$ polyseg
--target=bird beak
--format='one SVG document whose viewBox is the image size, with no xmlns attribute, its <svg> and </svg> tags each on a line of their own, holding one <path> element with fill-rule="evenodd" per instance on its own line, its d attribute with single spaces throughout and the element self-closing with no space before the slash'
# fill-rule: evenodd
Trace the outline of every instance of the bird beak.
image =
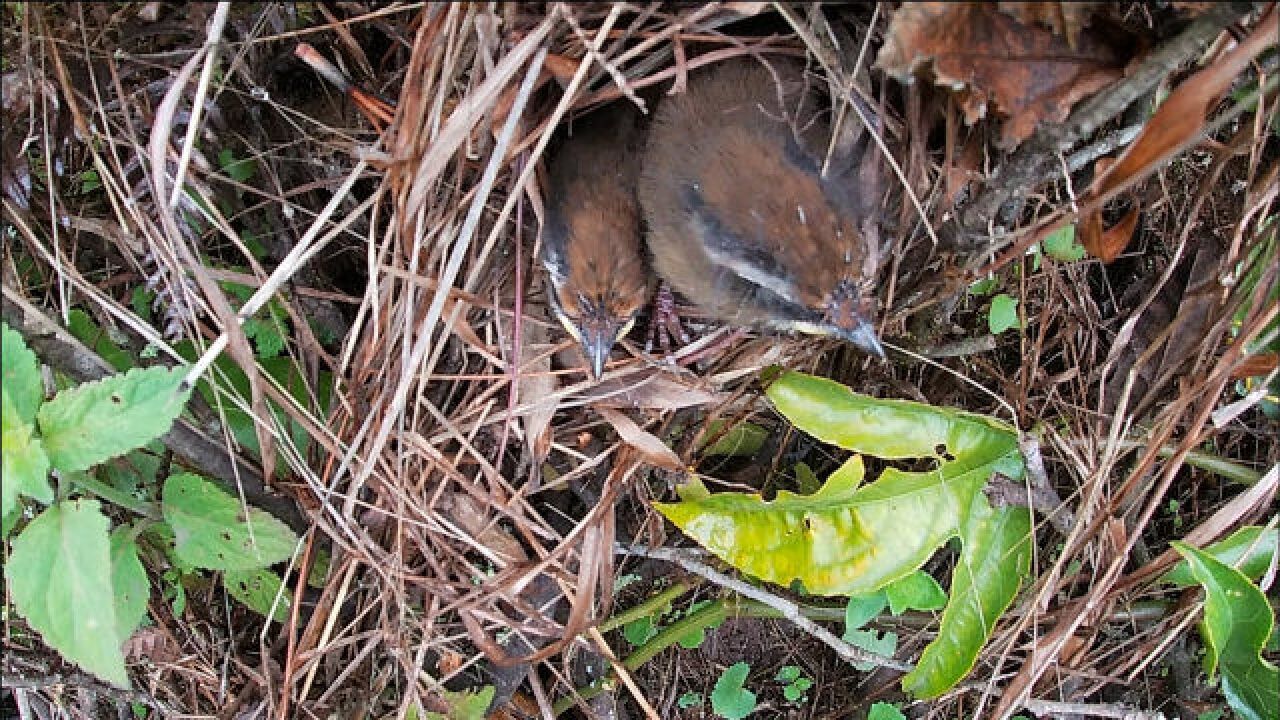
<svg viewBox="0 0 1280 720">
<path fill-rule="evenodd" d="M 854 344 L 865 352 L 881 359 L 886 357 L 884 350 L 877 336 L 874 326 L 869 322 L 860 318 L 856 318 L 852 328 L 838 328 L 838 335 L 844 339 Z"/>
<path fill-rule="evenodd" d="M 600 380 L 614 344 L 617 339 L 612 327 L 599 330 L 592 330 L 582 333 L 581 344 L 589 363 L 593 380 Z"/>
</svg>

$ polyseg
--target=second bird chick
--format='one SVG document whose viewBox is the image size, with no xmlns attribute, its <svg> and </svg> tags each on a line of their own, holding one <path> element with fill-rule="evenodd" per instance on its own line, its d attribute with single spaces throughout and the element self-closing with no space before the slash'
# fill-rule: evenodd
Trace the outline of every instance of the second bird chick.
<svg viewBox="0 0 1280 720">
<path fill-rule="evenodd" d="M 542 261 L 548 272 L 552 313 L 583 348 L 593 377 L 599 380 L 615 342 L 629 331 L 636 315 L 649 300 L 649 275 L 641 240 L 641 216 L 636 191 L 644 140 L 641 112 L 625 102 L 591 113 L 573 125 L 572 131 L 550 163 L 547 222 L 543 240 Z"/>
<path fill-rule="evenodd" d="M 817 117 L 817 100 L 805 85 L 802 68 L 787 60 L 771 59 L 772 70 L 753 58 L 727 62 L 690 76 L 686 93 L 667 99 L 658 109 L 650 130 L 639 193 L 649 227 L 649 242 L 654 268 L 673 288 L 717 318 L 733 324 L 762 326 L 784 331 L 843 337 L 874 356 L 884 354 L 872 323 L 877 305 L 875 288 L 880 252 L 874 205 L 880 200 L 877 188 L 862 186 L 865 137 L 844 143 L 826 177 L 820 174 L 831 132 L 824 119 Z"/>
</svg>

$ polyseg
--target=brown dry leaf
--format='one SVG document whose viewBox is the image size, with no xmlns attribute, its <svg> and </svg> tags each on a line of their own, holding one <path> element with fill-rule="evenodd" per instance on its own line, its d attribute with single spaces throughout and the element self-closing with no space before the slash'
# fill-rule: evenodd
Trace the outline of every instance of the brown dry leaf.
<svg viewBox="0 0 1280 720">
<path fill-rule="evenodd" d="M 146 658 L 157 664 L 166 664 L 175 662 L 180 656 L 179 648 L 172 642 L 168 634 L 157 626 L 139 628 L 124 642 L 123 651 L 126 659 L 132 663 Z"/>
<path fill-rule="evenodd" d="M 1077 48 L 1081 32 L 1100 3 L 1094 2 L 998 2 L 1000 11 L 1015 18 L 1024 25 L 1038 24 L 1051 30 L 1057 35 L 1065 37 L 1070 47 Z"/>
<path fill-rule="evenodd" d="M 554 396 L 558 387 L 556 378 L 551 371 L 551 355 L 538 350 L 550 344 L 549 329 L 543 324 L 524 320 L 521 329 L 521 343 L 525 353 L 537 353 L 534 360 L 523 362 L 518 383 L 518 399 L 521 404 L 527 404 Z M 527 445 L 531 450 L 535 464 L 541 464 L 547 457 L 552 441 L 551 422 L 559 404 L 555 402 L 539 402 L 521 417 Z M 538 312 L 540 307 L 530 307 L 531 312 Z"/>
<path fill-rule="evenodd" d="M 1088 253 L 1108 264 L 1115 260 L 1127 247 L 1135 231 L 1140 214 L 1136 207 L 1131 209 L 1116 225 L 1104 230 L 1101 210 L 1095 210 L 1087 213 L 1080 224 L 1080 243 Z"/>
<path fill-rule="evenodd" d="M 597 411 L 617 432 L 622 441 L 637 451 L 646 462 L 661 468 L 676 471 L 682 471 L 686 468 L 679 457 L 657 437 L 641 428 L 622 412 L 606 407 L 596 407 Z"/>
<path fill-rule="evenodd" d="M 1280 361 L 1280 354 L 1270 352 L 1247 356 L 1241 364 L 1232 371 L 1232 378 L 1240 379 L 1265 376 L 1276 369 Z"/>
<path fill-rule="evenodd" d="M 648 368 L 634 373 L 628 373 L 620 377 L 609 377 L 584 390 L 577 397 L 596 406 L 635 409 L 673 410 L 719 402 L 724 395 L 706 389 L 701 381 L 690 376 L 678 375 L 655 368 Z"/>
<path fill-rule="evenodd" d="M 510 563 L 526 561 L 528 556 L 523 547 L 512 535 L 495 523 L 478 500 L 463 492 L 444 494 L 437 505 L 442 514 L 470 534 L 476 543 Z"/>
<path fill-rule="evenodd" d="M 1078 37 L 1078 47 L 1073 50 L 1066 40 L 1035 24 L 1027 26 L 990 4 L 925 2 L 902 5 L 895 13 L 875 65 L 907 83 L 912 73 L 932 58 L 936 85 L 967 91 L 961 102 L 969 125 L 984 117 L 993 101 L 998 114 L 1007 117 L 1001 129 L 1001 145 L 1012 148 L 1030 135 L 1040 121 L 1058 122 L 1065 119 L 1074 103 L 1120 77 L 1125 62 L 1113 50 L 1089 34 Z"/>
<path fill-rule="evenodd" d="M 1096 198 L 1104 198 L 1144 176 L 1200 137 L 1209 114 L 1235 79 L 1258 54 L 1275 44 L 1275 38 L 1279 29 L 1276 10 L 1273 5 L 1247 38 L 1222 58 L 1183 81 L 1170 95 L 1151 118 L 1136 140 L 1126 149 L 1109 172 L 1098 174 L 1090 188 L 1081 197 L 1082 202 Z"/>
</svg>

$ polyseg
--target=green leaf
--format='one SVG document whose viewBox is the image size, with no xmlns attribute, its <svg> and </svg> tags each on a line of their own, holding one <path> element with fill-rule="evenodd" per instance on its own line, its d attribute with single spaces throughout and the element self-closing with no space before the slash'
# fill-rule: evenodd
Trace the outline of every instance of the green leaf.
<svg viewBox="0 0 1280 720">
<path fill-rule="evenodd" d="M 222 571 L 258 569 L 288 559 L 293 552 L 298 538 L 288 526 L 262 510 L 251 508 L 245 521 L 240 501 L 198 475 L 184 473 L 171 476 L 165 482 L 162 499 L 163 513 L 174 534 L 175 552 L 179 559 L 193 566 Z"/>
<path fill-rule="evenodd" d="M 802 495 L 811 495 L 817 492 L 820 488 L 822 483 L 817 477 L 813 470 L 805 463 L 800 462 L 795 465 L 795 482 L 797 491 Z"/>
<path fill-rule="evenodd" d="M 783 691 L 784 698 L 789 702 L 796 703 L 802 700 L 806 692 L 811 688 L 813 683 L 811 679 L 805 676 L 800 667 L 793 665 L 786 665 L 780 669 L 775 679 L 784 684 Z"/>
<path fill-rule="evenodd" d="M 910 609 L 929 611 L 940 609 L 946 605 L 947 596 L 938 583 L 927 573 L 917 569 L 917 571 L 891 584 L 884 589 L 892 615 L 897 616 Z"/>
<path fill-rule="evenodd" d="M 149 581 L 140 559 L 133 529 L 124 524 L 111 533 L 110 542 L 111 581 L 114 592 L 116 627 L 119 644 L 123 644 L 142 623 L 146 616 L 150 589 Z"/>
<path fill-rule="evenodd" d="M 845 640 L 855 646 L 872 653 L 885 657 L 893 657 L 896 651 L 898 638 L 897 634 L 891 631 L 860 630 L 846 631 Z M 870 672 L 878 666 L 875 662 L 868 662 L 856 661 L 852 663 L 854 668 L 862 672 Z"/>
<path fill-rule="evenodd" d="M 12 403 L 18 419 L 25 423 L 33 424 L 37 410 L 44 398 L 43 383 L 40 373 L 38 360 L 35 355 L 27 346 L 21 335 L 4 323 L 0 324 L 0 392 Z"/>
<path fill-rule="evenodd" d="M 623 630 L 623 634 L 626 640 L 633 646 L 639 646 L 643 644 L 654 637 L 658 633 L 653 617 L 643 617 L 625 624 Z"/>
<path fill-rule="evenodd" d="M 709 424 L 705 438 L 718 438 L 711 446 L 702 448 L 703 455 L 714 456 L 751 457 L 758 451 L 768 436 L 768 432 L 759 426 L 748 422 L 741 422 L 721 434 L 726 420 L 719 419 Z"/>
<path fill-rule="evenodd" d="M 15 517 L 19 509 L 19 495 L 26 495 L 46 505 L 55 499 L 48 481 L 49 461 L 39 440 L 33 437 L 33 428 L 30 423 L 22 420 L 19 411 L 15 409 L 10 394 L 0 395 L 0 468 L 3 474 L 3 480 L 0 484 L 0 516 Z"/>
<path fill-rule="evenodd" d="M 988 319 L 989 329 L 993 335 L 1002 333 L 1012 328 L 1020 326 L 1017 311 L 1017 300 L 1007 294 L 1002 293 L 993 297 Z"/>
<path fill-rule="evenodd" d="M 1246 720 L 1274 719 L 1280 704 L 1280 669 L 1262 658 L 1261 651 L 1271 632 L 1274 620 L 1266 596 L 1239 571 L 1220 562 L 1207 553 L 1179 541 L 1172 546 L 1188 561 L 1192 575 L 1204 588 L 1206 594 L 1201 632 L 1206 644 L 1206 670 L 1212 676 L 1216 668 L 1221 668 L 1223 693 L 1234 712 Z"/>
<path fill-rule="evenodd" d="M 846 630 L 844 640 L 850 641 L 850 633 L 859 629 L 883 611 L 887 605 L 887 598 L 884 591 L 877 591 L 872 593 L 850 597 L 847 603 L 845 617 Z"/>
<path fill-rule="evenodd" d="M 907 720 L 902 712 L 895 706 L 891 704 L 882 702 L 877 702 L 871 706 L 867 716 L 867 720 Z"/>
<path fill-rule="evenodd" d="M 1008 507 L 992 509 L 983 494 L 977 494 L 962 534 L 962 552 L 952 577 L 951 596 L 943 614 L 938 636 L 925 650 L 916 668 L 902 679 L 903 689 L 923 699 L 936 697 L 944 693 L 968 673 L 1000 616 L 1015 599 L 1022 578 L 1029 573 L 1031 556 L 1030 513 L 1026 508 Z"/>
<path fill-rule="evenodd" d="M 703 702 L 703 697 L 701 693 L 695 692 L 685 692 L 678 697 L 677 702 L 678 707 L 682 709 L 687 709 L 693 707 L 700 706 Z"/>
<path fill-rule="evenodd" d="M 1085 248 L 1075 241 L 1075 233 L 1076 229 L 1074 225 L 1065 225 L 1049 234 L 1042 242 L 1042 247 L 1045 254 L 1061 262 L 1075 262 L 1081 260 L 1085 257 Z"/>
<path fill-rule="evenodd" d="M 862 486 L 862 458 L 855 454 L 812 496 L 799 496 L 783 491 L 770 503 L 755 495 L 728 493 L 711 494 L 697 481 L 681 488 L 682 502 L 655 506 L 685 532 L 732 566 L 766 581 L 788 586 L 798 580 L 809 593 L 869 595 L 917 571 L 940 545 L 958 536 L 964 549 L 938 639 L 931 644 L 914 679 L 920 691 L 936 692 L 941 685 L 955 682 L 967 672 L 998 617 L 1008 607 L 1029 567 L 1030 523 L 1025 509 L 991 510 L 981 489 L 994 472 L 1015 479 L 1024 474 L 1015 431 L 991 418 L 899 400 L 880 400 L 852 393 L 836 382 L 786 371 L 766 391 L 777 408 L 801 430 L 846 449 L 890 459 L 932 459 L 935 469 L 909 473 L 890 466 L 875 482 Z M 854 636 L 883 646 L 885 639 L 872 633 Z M 866 621 L 846 610 L 857 623 Z"/>
<path fill-rule="evenodd" d="M 1251 580 L 1258 580 L 1269 566 L 1272 558 L 1277 551 L 1277 540 L 1280 534 L 1276 528 L 1263 528 L 1259 526 L 1247 526 L 1239 529 L 1223 540 L 1208 546 L 1202 550 L 1223 564 L 1236 568 Z M 1161 581 L 1180 587 L 1186 587 L 1200 583 L 1193 574 L 1188 560 L 1183 560 L 1162 577 Z"/>
<path fill-rule="evenodd" d="M 999 286 L 999 281 L 993 277 L 988 277 L 977 281 L 970 285 L 968 289 L 968 293 L 976 297 L 984 297 L 994 292 Z"/>
<path fill-rule="evenodd" d="M 107 518 L 101 513 L 97 500 L 63 501 L 48 508 L 38 516 L 14 539 L 5 572 L 8 588 L 17 610 L 51 647 L 96 676 L 119 687 L 130 686 L 121 646 L 115 609 Z"/>
<path fill-rule="evenodd" d="M 111 338 L 110 333 L 99 326 L 84 310 L 72 309 L 68 315 L 68 330 L 78 339 L 100 356 L 118 371 L 124 372 L 132 368 L 137 364 L 133 355 L 118 344 Z"/>
<path fill-rule="evenodd" d="M 716 682 L 711 696 L 712 710 L 717 716 L 730 720 L 740 720 L 750 714 L 756 707 L 756 695 L 743 686 L 751 668 L 746 662 L 738 662 L 725 670 Z"/>
<path fill-rule="evenodd" d="M 426 716 L 429 720 L 484 720 L 488 708 L 492 701 L 495 691 L 494 686 L 487 686 L 477 691 L 463 691 L 459 692 L 445 691 L 442 694 L 450 709 L 444 714 L 427 711 Z"/>
<path fill-rule="evenodd" d="M 218 159 L 220 168 L 233 180 L 242 184 L 247 183 L 256 174 L 257 164 L 253 158 L 237 159 L 233 151 L 229 148 L 224 148 L 219 152 Z"/>
<path fill-rule="evenodd" d="M 151 367 L 143 369 L 136 368 L 126 373 L 64 390 L 39 408 L 38 419 L 45 448 L 53 467 L 65 473 L 83 470 L 146 444 L 167 432 L 184 407 L 191 390 L 182 388 L 184 368 Z"/>
<path fill-rule="evenodd" d="M 269 570 L 259 568 L 229 570 L 223 573 L 223 584 L 230 595 L 252 610 L 276 622 L 284 623 L 288 618 L 290 607 L 290 593 L 286 590 L 281 594 L 283 584 L 280 576 Z M 275 602 L 279 595 L 280 601 Z"/>
</svg>

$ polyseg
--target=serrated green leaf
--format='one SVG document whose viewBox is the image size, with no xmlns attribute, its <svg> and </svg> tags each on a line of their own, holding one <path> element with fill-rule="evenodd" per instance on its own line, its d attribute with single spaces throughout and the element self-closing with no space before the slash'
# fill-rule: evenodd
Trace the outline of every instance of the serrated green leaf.
<svg viewBox="0 0 1280 720">
<path fill-rule="evenodd" d="M 223 573 L 223 585 L 231 596 L 252 610 L 276 622 L 283 623 L 289 618 L 290 596 L 287 590 L 281 594 L 283 584 L 280 576 L 269 570 L 259 568 L 246 570 L 229 570 Z M 276 603 L 277 595 L 281 600 Z"/>
<path fill-rule="evenodd" d="M 1225 565 L 1238 569 L 1249 579 L 1258 580 L 1266 570 L 1277 551 L 1277 544 L 1280 533 L 1276 528 L 1265 528 L 1258 526 L 1247 526 L 1239 529 L 1223 540 L 1203 548 L 1202 552 L 1206 553 Z M 1187 560 L 1183 560 L 1162 577 L 1160 581 L 1180 587 L 1186 587 L 1200 583 L 1193 574 Z"/>
<path fill-rule="evenodd" d="M 926 611 L 941 609 L 946 605 L 947 596 L 939 584 L 927 573 L 917 569 L 917 571 L 885 587 L 885 593 L 891 613 L 895 616 L 912 609 Z"/>
<path fill-rule="evenodd" d="M 44 395 L 38 360 L 34 353 L 29 349 L 20 334 L 5 323 L 0 323 L 0 391 L 13 405 L 13 409 L 21 421 L 28 424 L 34 424 L 37 410 L 43 400 Z"/>
<path fill-rule="evenodd" d="M 1002 293 L 993 297 L 988 317 L 989 331 L 994 335 L 1002 333 L 1012 328 L 1020 326 L 1017 311 L 1017 300 L 1007 294 Z"/>
<path fill-rule="evenodd" d="M 1188 561 L 1192 575 L 1204 588 L 1206 594 L 1201 632 L 1206 644 L 1206 670 L 1212 676 L 1217 668 L 1221 668 L 1223 693 L 1234 712 L 1246 720 L 1274 719 L 1280 706 L 1280 669 L 1261 657 L 1261 651 L 1271 632 L 1274 620 L 1266 596 L 1239 571 L 1220 562 L 1207 553 L 1179 541 L 1172 546 Z"/>
<path fill-rule="evenodd" d="M 922 699 L 937 697 L 952 687 L 968 673 L 1000 616 L 1014 600 L 1022 580 L 1029 572 L 1031 556 L 1030 513 L 1026 508 L 1008 507 L 993 509 L 981 493 L 975 497 L 962 534 L 962 551 L 952 578 L 950 598 L 944 611 L 938 636 L 925 650 L 915 669 L 902 679 L 903 689 Z"/>
<path fill-rule="evenodd" d="M 250 570 L 265 567 L 289 558 L 293 552 L 298 538 L 287 525 L 262 510 L 251 508 L 246 523 L 239 500 L 226 493 L 209 481 L 194 474 L 185 473 L 171 476 L 165 482 L 162 499 L 163 515 L 174 533 L 175 553 L 179 559 L 193 566 L 215 570 Z"/>
<path fill-rule="evenodd" d="M 18 497 L 24 495 L 46 504 L 53 502 L 53 492 L 48 481 L 49 461 L 39 440 L 33 436 L 33 428 L 31 424 L 22 420 L 10 399 L 10 394 L 0 395 L 0 467 L 3 473 L 3 480 L 0 484 L 0 516 L 15 517 L 19 507 Z"/>
<path fill-rule="evenodd" d="M 124 525 L 112 532 L 110 538 L 110 551 L 112 579 L 118 640 L 122 645 L 141 624 L 146 617 L 150 586 L 145 570 L 139 557 L 134 533 L 130 526 Z"/>
<path fill-rule="evenodd" d="M 33 520 L 13 541 L 5 572 L 8 589 L 17 610 L 48 644 L 65 657 L 98 677 L 119 687 L 129 686 L 118 630 L 113 591 L 108 522 L 96 500 L 83 499 L 61 502 L 48 508 Z"/>
<path fill-rule="evenodd" d="M 743 686 L 751 668 L 746 662 L 738 662 L 725 670 L 715 684 L 711 697 L 712 709 L 715 714 L 727 720 L 740 720 L 750 714 L 756 707 L 756 695 Z"/>
<path fill-rule="evenodd" d="M 1044 253 L 1058 261 L 1067 262 L 1073 262 L 1081 260 L 1085 257 L 1085 248 L 1075 241 L 1075 226 L 1069 224 L 1057 229 L 1044 238 L 1042 245 Z"/>
<path fill-rule="evenodd" d="M 143 369 L 136 368 L 122 375 L 117 375 L 64 390 L 40 408 L 37 415 L 45 449 L 54 468 L 64 472 L 80 471 L 144 445 L 168 432 L 174 420 L 181 412 L 191 391 L 180 387 L 186 371 L 182 368 L 151 367 Z"/>
</svg>

